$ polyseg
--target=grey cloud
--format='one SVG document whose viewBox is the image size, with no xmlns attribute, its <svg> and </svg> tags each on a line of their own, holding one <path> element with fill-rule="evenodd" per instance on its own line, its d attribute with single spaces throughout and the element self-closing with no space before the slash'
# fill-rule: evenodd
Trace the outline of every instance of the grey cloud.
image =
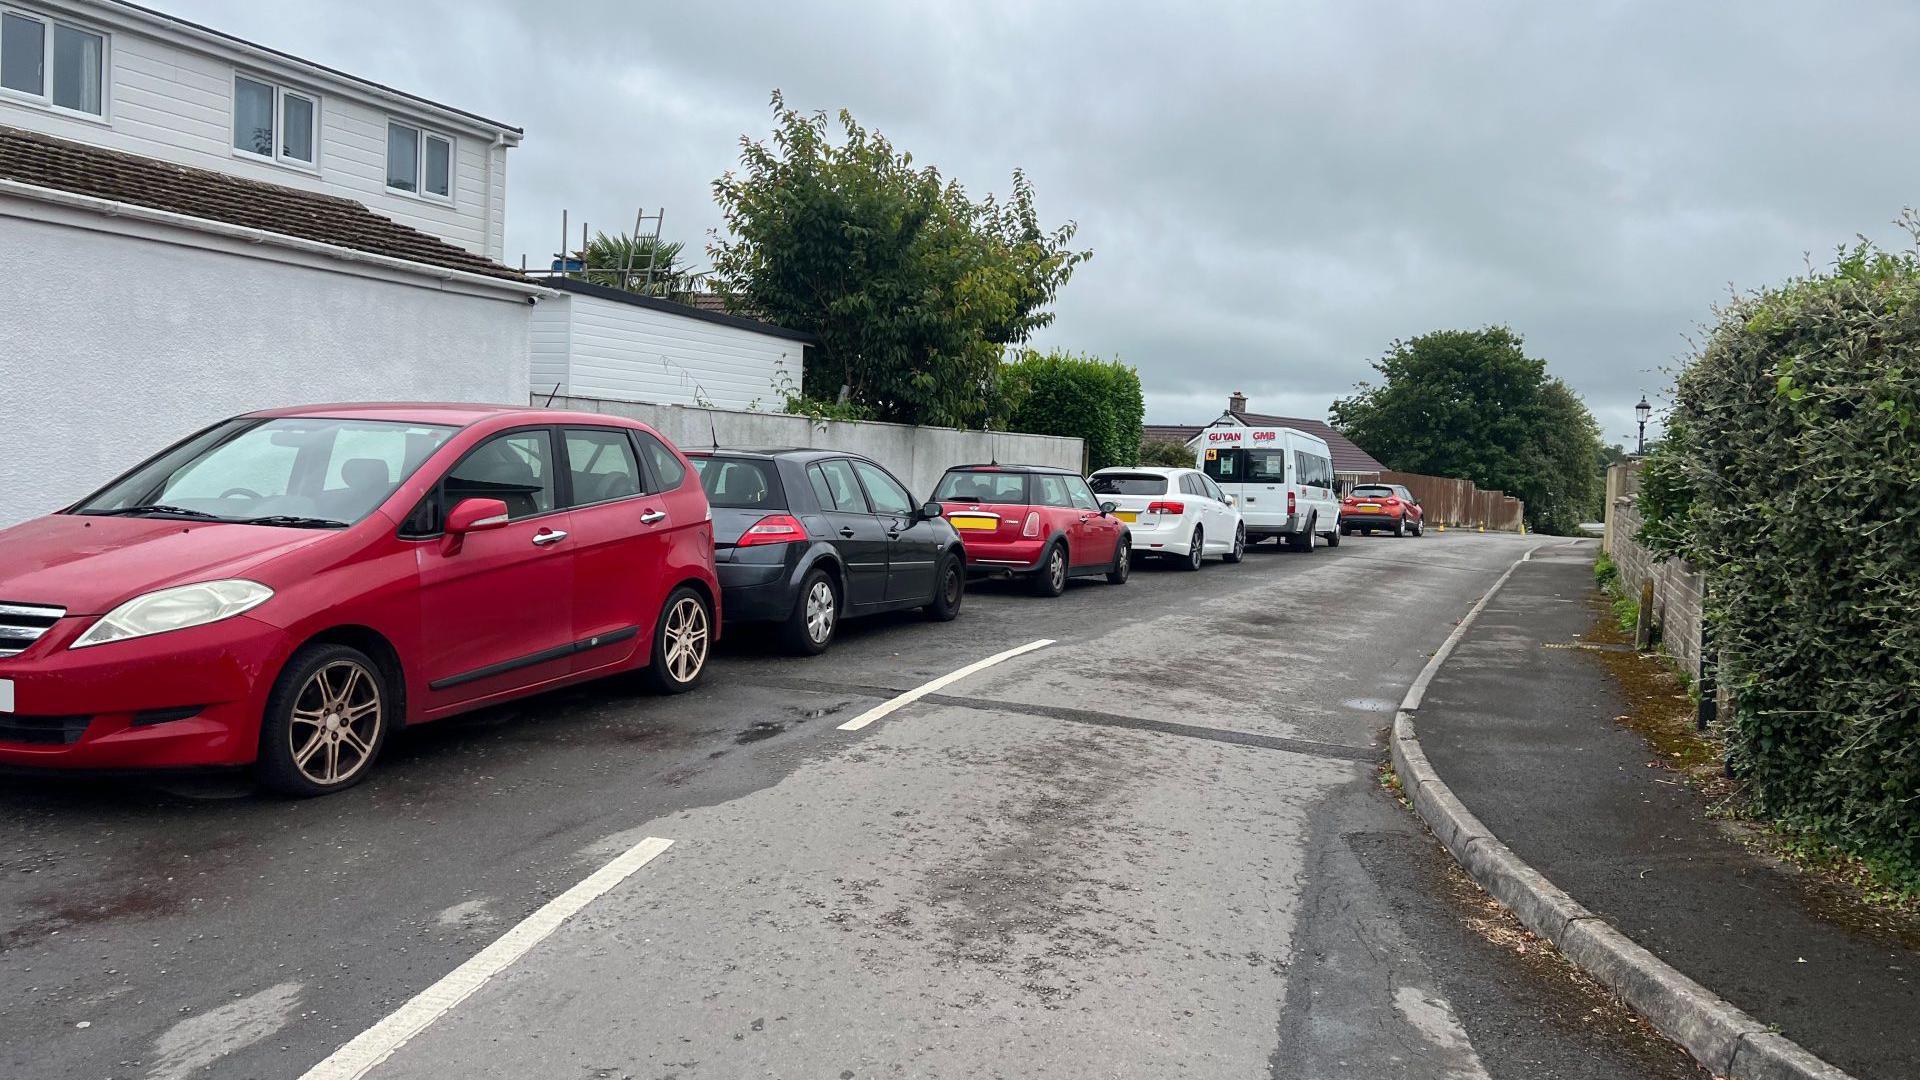
<svg viewBox="0 0 1920 1080">
<path fill-rule="evenodd" d="M 667 206 L 669 233 L 697 244 L 718 223 L 709 184 L 736 159 L 738 137 L 765 133 L 772 87 L 803 108 L 843 107 L 976 191 L 1004 191 L 1013 167 L 1029 171 L 1049 220 L 1076 219 L 1096 256 L 1068 286 L 1040 343 L 1123 357 L 1141 368 L 1153 421 L 1203 420 L 1240 388 L 1262 409 L 1320 415 L 1394 339 L 1436 328 L 1508 323 L 1591 403 L 1611 440 L 1631 439 L 1633 401 L 1664 386 L 1663 374 L 1726 290 L 1784 279 L 1861 231 L 1885 241 L 1920 172 L 1920 145 L 1905 134 L 1920 75 L 1905 54 L 1920 34 L 1920 10 L 1902 3 L 1258 4 L 1171 6 L 1096 3 L 854 4 L 402 3 L 254 4 L 233 0 L 173 0 L 171 11 L 526 127 L 527 141 L 510 162 L 509 257 L 543 261 L 557 243 L 560 208 L 603 228 L 625 228 L 637 203 Z"/>
</svg>

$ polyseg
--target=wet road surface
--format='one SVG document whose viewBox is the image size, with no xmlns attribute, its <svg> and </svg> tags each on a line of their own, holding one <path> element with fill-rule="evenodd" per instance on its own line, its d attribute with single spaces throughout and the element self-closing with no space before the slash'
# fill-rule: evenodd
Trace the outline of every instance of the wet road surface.
<svg viewBox="0 0 1920 1080">
<path fill-rule="evenodd" d="M 367 784 L 328 800 L 281 802 L 227 781 L 178 786 L 10 783 L 0 796 L 0 1077 L 298 1077 L 645 836 L 675 841 L 374 1068 L 374 1077 L 1627 1077 L 1699 1075 L 1689 1063 L 1512 932 L 1377 780 L 1381 738 L 1393 705 L 1462 613 L 1536 538 L 1458 534 L 1360 539 L 1306 557 L 1265 547 L 1194 574 L 1142 565 L 1125 587 L 1083 581 L 1054 601 L 992 583 L 972 590 L 955 624 L 897 615 L 849 625 L 826 657 L 790 660 L 758 634 L 731 637 L 699 693 L 665 700 L 619 684 L 592 684 L 403 734 Z M 1056 644 L 1007 660 L 852 733 L 836 726 L 891 696 L 990 655 L 1044 637 Z"/>
</svg>

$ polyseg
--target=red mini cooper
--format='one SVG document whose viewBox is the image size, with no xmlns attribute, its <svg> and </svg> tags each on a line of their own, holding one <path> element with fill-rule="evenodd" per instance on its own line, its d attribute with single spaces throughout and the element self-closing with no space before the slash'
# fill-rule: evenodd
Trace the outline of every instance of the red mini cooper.
<svg viewBox="0 0 1920 1080">
<path fill-rule="evenodd" d="M 1130 573 L 1131 539 L 1127 526 L 1113 515 L 1115 504 L 1097 502 L 1083 476 L 1064 470 L 1039 466 L 1001 465 L 969 465 L 948 469 L 933 495 L 964 544 L 970 574 L 1027 577 L 1038 596 L 1059 596 L 1072 576 L 1104 575 L 1111 584 L 1125 583 Z"/>
<path fill-rule="evenodd" d="M 74 770 L 253 765 L 267 786 L 296 796 L 330 793 L 363 779 L 393 730 L 575 681 L 640 669 L 664 692 L 687 691 L 700 680 L 719 624 L 710 513 L 699 479 L 684 457 L 643 423 L 590 414 L 486 406 L 356 404 L 269 411 L 229 419 L 185 439 L 68 509 L 0 532 L 0 765 Z"/>
</svg>

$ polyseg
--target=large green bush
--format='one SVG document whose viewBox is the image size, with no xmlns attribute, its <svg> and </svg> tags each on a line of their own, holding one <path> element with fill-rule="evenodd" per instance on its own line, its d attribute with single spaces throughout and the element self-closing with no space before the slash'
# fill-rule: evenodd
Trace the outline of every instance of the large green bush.
<svg viewBox="0 0 1920 1080">
<path fill-rule="evenodd" d="M 1141 383 L 1135 369 L 1122 363 L 1066 353 L 1026 351 L 1001 367 L 998 382 L 1008 430 L 1062 436 L 1077 436 L 1085 440 L 1090 470 L 1137 463 L 1145 411 Z"/>
<path fill-rule="evenodd" d="M 1920 259 L 1911 253 L 1889 254 L 1864 246 L 1843 252 L 1831 270 L 1737 299 L 1723 309 L 1704 347 L 1678 380 L 1672 430 L 1657 456 L 1647 536 L 1664 550 L 1689 557 L 1706 576 L 1708 624 L 1725 661 L 1720 676 L 1737 697 L 1729 735 L 1732 766 L 1749 784 L 1758 809 L 1789 826 L 1881 863 L 1909 888 L 1920 886 L 1920 437 Z"/>
</svg>

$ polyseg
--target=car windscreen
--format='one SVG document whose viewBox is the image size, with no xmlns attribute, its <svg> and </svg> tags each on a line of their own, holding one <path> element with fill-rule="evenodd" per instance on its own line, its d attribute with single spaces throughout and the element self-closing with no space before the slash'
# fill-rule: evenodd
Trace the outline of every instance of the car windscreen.
<svg viewBox="0 0 1920 1080">
<path fill-rule="evenodd" d="M 953 470 L 945 474 L 935 492 L 934 501 L 1014 504 L 1028 504 L 1027 474 L 984 470 Z"/>
<path fill-rule="evenodd" d="M 79 504 L 72 512 L 85 515 L 176 516 L 241 523 L 329 526 L 357 523 L 374 511 L 458 429 L 450 426 L 378 420 L 311 417 L 234 418 L 195 435 L 126 474 Z"/>
<path fill-rule="evenodd" d="M 1167 493 L 1169 480 L 1166 476 L 1154 474 L 1120 474 L 1102 473 L 1090 478 L 1089 483 L 1094 493 L 1104 495 L 1143 496 L 1163 495 Z"/>
<path fill-rule="evenodd" d="M 1391 486 L 1377 485 L 1361 485 L 1353 488 L 1350 493 L 1354 497 L 1366 499 L 1382 499 L 1397 496 L 1397 492 Z"/>
<path fill-rule="evenodd" d="M 707 496 L 709 504 L 715 507 L 749 509 L 785 509 L 786 503 L 775 464 L 769 460 L 699 455 L 691 458 Z"/>
<path fill-rule="evenodd" d="M 1203 471 L 1218 483 L 1284 483 L 1286 479 L 1286 450 L 1278 448 L 1266 449 L 1219 449 L 1205 461 Z"/>
</svg>

